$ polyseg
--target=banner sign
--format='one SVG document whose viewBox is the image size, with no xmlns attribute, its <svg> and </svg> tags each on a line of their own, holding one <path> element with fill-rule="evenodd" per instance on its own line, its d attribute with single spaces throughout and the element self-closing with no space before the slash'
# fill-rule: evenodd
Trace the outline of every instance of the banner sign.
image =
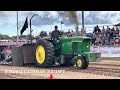
<svg viewBox="0 0 120 90">
<path fill-rule="evenodd" d="M 110 47 L 105 47 L 101 46 L 103 47 L 97 46 L 91 46 L 91 52 L 96 53 L 101 53 L 101 57 L 120 57 L 120 47 L 114 47 L 116 46 Z"/>
</svg>

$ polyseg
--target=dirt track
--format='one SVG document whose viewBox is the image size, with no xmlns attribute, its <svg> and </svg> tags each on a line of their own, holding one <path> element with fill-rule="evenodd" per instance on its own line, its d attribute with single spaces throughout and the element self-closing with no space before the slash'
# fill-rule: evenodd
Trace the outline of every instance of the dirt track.
<svg viewBox="0 0 120 90">
<path fill-rule="evenodd" d="M 6 70 L 16 70 L 20 71 L 21 69 L 21 71 L 30 70 L 42 70 L 40 71 L 47 70 L 45 71 L 50 70 L 65 70 L 65 72 L 64 73 L 54 74 L 53 73 L 53 78 L 58 79 L 120 79 L 120 61 L 105 60 L 101 60 L 103 61 L 95 63 L 90 63 L 89 68 L 86 70 L 81 70 L 77 68 L 73 67 L 62 67 L 56 66 L 52 68 L 49 69 L 45 68 L 40 68 L 32 66 L 19 67 L 11 66 L 0 65 L 0 79 L 49 79 L 50 73 L 49 74 L 45 73 L 5 73 Z"/>
</svg>

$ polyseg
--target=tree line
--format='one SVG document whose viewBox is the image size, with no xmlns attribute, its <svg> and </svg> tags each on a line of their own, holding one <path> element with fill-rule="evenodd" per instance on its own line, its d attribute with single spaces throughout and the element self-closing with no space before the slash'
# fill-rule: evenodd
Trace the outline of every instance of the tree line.
<svg viewBox="0 0 120 90">
<path fill-rule="evenodd" d="M 0 40 L 9 39 L 16 40 L 17 38 L 17 36 L 14 36 L 4 35 L 0 33 Z M 22 38 L 26 39 L 30 36 L 26 35 L 23 35 L 19 36 L 19 39 L 23 39 Z"/>
</svg>

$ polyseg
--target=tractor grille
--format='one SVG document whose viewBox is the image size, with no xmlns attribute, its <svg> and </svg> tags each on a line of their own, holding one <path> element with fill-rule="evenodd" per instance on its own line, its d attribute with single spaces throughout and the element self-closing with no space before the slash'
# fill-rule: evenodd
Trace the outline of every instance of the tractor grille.
<svg viewBox="0 0 120 90">
<path fill-rule="evenodd" d="M 74 53 L 78 53 L 78 42 L 73 42 L 72 47 L 72 49 Z"/>
<path fill-rule="evenodd" d="M 83 46 L 82 49 L 83 47 L 83 52 L 89 52 L 90 50 L 90 41 L 86 39 L 87 40 L 83 40 Z"/>
</svg>

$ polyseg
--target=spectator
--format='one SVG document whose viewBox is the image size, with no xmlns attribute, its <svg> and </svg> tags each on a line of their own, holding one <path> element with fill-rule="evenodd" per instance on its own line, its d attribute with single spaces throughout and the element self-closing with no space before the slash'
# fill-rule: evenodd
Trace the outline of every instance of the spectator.
<svg viewBox="0 0 120 90">
<path fill-rule="evenodd" d="M 105 36 L 103 36 L 101 40 L 102 40 L 102 45 L 105 45 Z"/>
<path fill-rule="evenodd" d="M 72 29 L 71 31 L 72 37 L 74 34 L 73 30 Z"/>
<path fill-rule="evenodd" d="M 47 37 L 47 32 L 45 31 L 41 31 L 40 36 L 40 37 L 44 38 L 42 37 Z"/>
<path fill-rule="evenodd" d="M 111 29 L 109 36 L 110 39 L 113 39 L 113 35 L 114 37 L 113 32 Z"/>
<path fill-rule="evenodd" d="M 51 37 L 51 33 L 53 32 L 49 32 L 49 36 Z"/>
<path fill-rule="evenodd" d="M 99 28 L 98 31 L 99 35 L 101 32 L 101 30 Z"/>
<path fill-rule="evenodd" d="M 105 45 L 109 45 L 109 40 L 107 38 L 105 41 Z"/>
<path fill-rule="evenodd" d="M 98 33 L 99 28 L 98 25 L 94 28 L 93 34 L 94 33 Z"/>
<path fill-rule="evenodd" d="M 40 36 L 41 37 L 43 37 L 43 33 L 45 32 L 41 31 Z"/>
<path fill-rule="evenodd" d="M 107 25 L 106 33 L 104 34 L 108 35 L 109 33 L 109 27 Z"/>
<path fill-rule="evenodd" d="M 114 45 L 114 43 L 112 39 L 110 39 L 109 44 L 110 45 Z"/>
<path fill-rule="evenodd" d="M 71 30 L 68 30 L 67 35 L 67 37 L 72 37 L 72 35 L 70 31 Z"/>
<path fill-rule="evenodd" d="M 113 37 L 116 37 L 115 32 L 114 26 L 112 29 L 113 35 Z"/>
<path fill-rule="evenodd" d="M 116 29 L 116 34 L 119 35 L 119 30 L 117 26 Z"/>
<path fill-rule="evenodd" d="M 103 25 L 102 34 L 106 33 L 105 32 L 105 29 Z"/>
</svg>

